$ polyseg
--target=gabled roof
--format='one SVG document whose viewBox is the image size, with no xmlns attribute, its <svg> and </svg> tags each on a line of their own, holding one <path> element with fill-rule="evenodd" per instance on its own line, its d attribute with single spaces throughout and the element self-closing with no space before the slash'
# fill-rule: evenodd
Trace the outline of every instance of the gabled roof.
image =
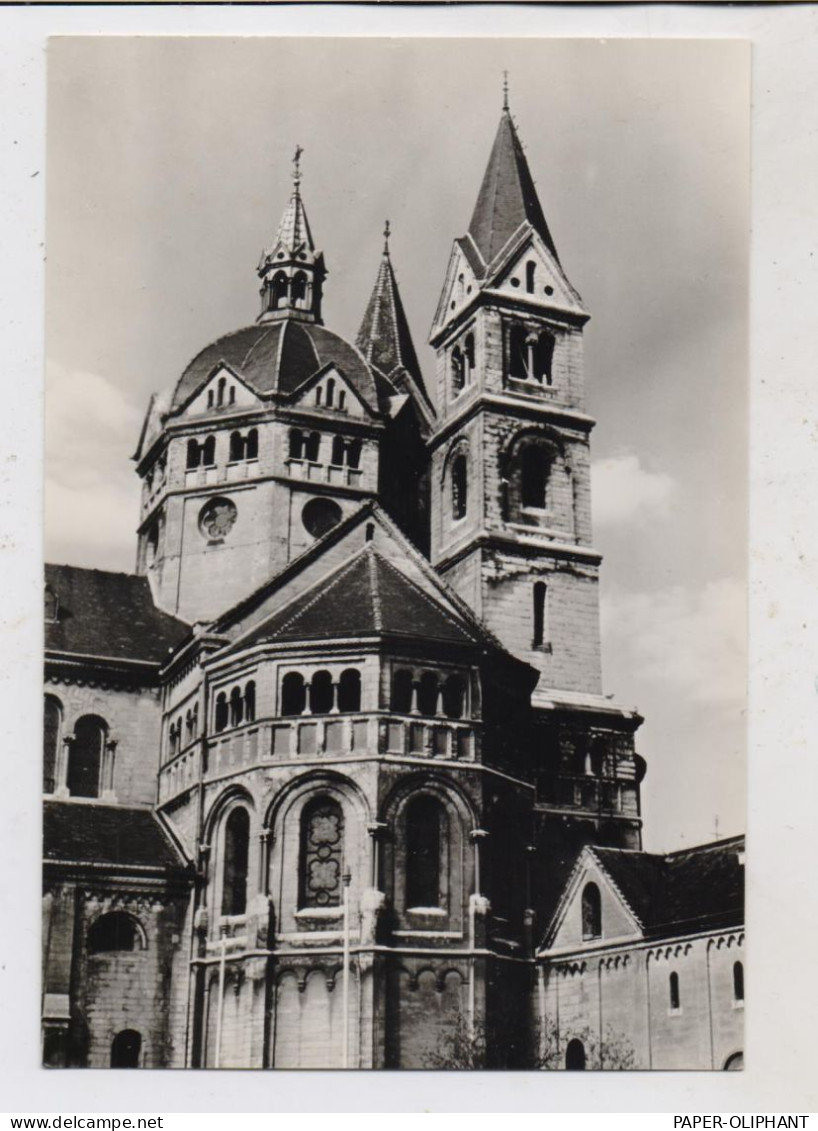
<svg viewBox="0 0 818 1131">
<path fill-rule="evenodd" d="M 742 926 L 744 919 L 744 896 L 743 837 L 736 837 L 664 855 L 632 850 L 593 846 L 582 851 L 563 889 L 562 896 L 552 916 L 545 939 L 550 940 L 577 883 L 578 875 L 588 867 L 588 857 L 593 858 L 608 878 L 639 925 L 645 938 L 658 938 L 707 930 Z"/>
<path fill-rule="evenodd" d="M 84 802 L 45 800 L 44 805 L 43 828 L 44 859 L 48 863 L 82 864 L 169 871 L 186 869 L 187 863 L 162 826 L 159 819 L 151 810 Z"/>
<path fill-rule="evenodd" d="M 509 111 L 504 109 L 469 227 L 469 233 L 485 263 L 491 263 L 522 224 L 530 224 L 538 233 L 558 261 L 556 249 L 547 226 L 525 155 Z"/>
<path fill-rule="evenodd" d="M 432 642 L 473 645 L 482 642 L 478 630 L 426 592 L 367 543 L 349 562 L 283 607 L 249 636 L 241 640 L 242 648 L 264 641 L 287 641 L 375 635 L 414 638 Z"/>
<path fill-rule="evenodd" d="M 322 325 L 289 319 L 276 322 L 256 324 L 223 336 L 200 352 L 187 366 L 176 387 L 173 398 L 173 409 L 180 409 L 221 364 L 227 365 L 258 394 L 291 395 L 307 380 L 330 362 L 341 370 L 365 402 L 375 411 L 378 407 L 378 397 L 374 377 L 359 350 Z"/>
<path fill-rule="evenodd" d="M 45 624 L 45 652 L 71 653 L 79 656 L 140 661 L 160 665 L 191 630 L 186 623 L 155 608 L 147 577 L 62 565 L 46 564 L 44 580 L 58 601 L 57 620 Z"/>
</svg>

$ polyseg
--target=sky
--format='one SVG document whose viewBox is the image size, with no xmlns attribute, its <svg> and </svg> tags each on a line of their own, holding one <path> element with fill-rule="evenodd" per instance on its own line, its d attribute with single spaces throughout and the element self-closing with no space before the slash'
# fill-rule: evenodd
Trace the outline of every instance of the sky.
<svg viewBox="0 0 818 1131">
<path fill-rule="evenodd" d="M 101 38 L 51 39 L 48 63 L 46 386 L 46 559 L 116 570 L 133 570 L 139 494 L 131 460 L 150 393 L 175 383 L 189 359 L 220 334 L 253 322 L 258 312 L 256 265 L 288 200 L 292 151 L 302 145 L 302 191 L 314 236 L 327 258 L 324 317 L 331 329 L 354 338 L 376 276 L 385 218 L 392 223 L 392 258 L 428 385 L 432 386 L 433 355 L 426 343 L 453 239 L 465 233 L 500 116 L 503 71 L 508 69 L 511 107 L 563 266 L 592 316 L 585 332 L 587 409 L 599 422 L 592 436 L 595 546 L 604 554 L 601 594 L 605 691 L 646 716 L 636 742 L 649 767 L 642 791 L 646 848 L 670 850 L 744 829 L 746 526 L 747 305 L 749 170 L 749 50 L 741 41 Z"/>
</svg>

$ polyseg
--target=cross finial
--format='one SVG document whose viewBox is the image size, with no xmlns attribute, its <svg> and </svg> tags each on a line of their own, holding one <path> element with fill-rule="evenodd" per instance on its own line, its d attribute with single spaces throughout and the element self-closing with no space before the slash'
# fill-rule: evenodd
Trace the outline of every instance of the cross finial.
<svg viewBox="0 0 818 1131">
<path fill-rule="evenodd" d="M 714 839 L 717 840 L 719 839 L 719 818 L 717 813 L 714 818 Z"/>
<path fill-rule="evenodd" d="M 391 232 L 390 221 L 386 219 L 383 232 L 384 238 L 384 249 L 383 254 L 388 257 L 389 255 L 389 239 Z"/>
<path fill-rule="evenodd" d="M 503 73 L 503 110 L 508 112 L 509 108 L 508 94 L 509 90 L 508 77 L 508 72 L 506 69 Z"/>
<path fill-rule="evenodd" d="M 293 181 L 296 191 L 298 190 L 301 180 L 300 159 L 304 151 L 300 145 L 297 145 L 295 151 L 293 159 Z"/>
</svg>

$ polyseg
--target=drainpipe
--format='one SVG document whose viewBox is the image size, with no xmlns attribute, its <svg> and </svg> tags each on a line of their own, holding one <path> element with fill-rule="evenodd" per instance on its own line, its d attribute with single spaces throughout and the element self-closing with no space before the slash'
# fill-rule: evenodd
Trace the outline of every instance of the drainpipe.
<svg viewBox="0 0 818 1131">
<path fill-rule="evenodd" d="M 217 1023 L 214 1063 L 215 1068 L 221 1068 L 221 1051 L 224 999 L 225 972 L 226 962 L 226 935 L 222 932 L 220 943 L 218 1002 Z"/>
<path fill-rule="evenodd" d="M 351 880 L 350 872 L 346 872 L 343 876 L 343 961 L 342 1034 L 342 1067 L 345 1069 L 349 1068 L 349 973 L 350 949 L 349 924 L 349 887 Z"/>
</svg>

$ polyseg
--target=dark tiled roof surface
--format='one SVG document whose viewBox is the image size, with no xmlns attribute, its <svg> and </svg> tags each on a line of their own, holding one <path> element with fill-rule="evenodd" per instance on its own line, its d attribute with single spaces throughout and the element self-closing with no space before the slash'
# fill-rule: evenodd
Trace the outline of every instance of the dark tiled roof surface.
<svg viewBox="0 0 818 1131">
<path fill-rule="evenodd" d="M 195 393 L 219 365 L 225 364 L 258 393 L 291 394 L 315 373 L 329 363 L 334 363 L 371 408 L 377 408 L 376 388 L 372 374 L 359 351 L 335 333 L 317 324 L 288 319 L 278 322 L 256 324 L 226 335 L 204 349 L 189 363 L 176 387 L 173 397 L 173 409 L 180 407 Z"/>
<path fill-rule="evenodd" d="M 390 258 L 387 253 L 382 258 L 375 284 L 356 340 L 357 344 L 369 363 L 388 376 L 398 367 L 402 367 L 410 373 L 420 388 L 424 389 L 420 368 Z"/>
<path fill-rule="evenodd" d="M 473 644 L 480 641 L 479 631 L 458 615 L 446 609 L 376 551 L 368 546 L 327 580 L 295 599 L 257 629 L 251 638 L 242 640 L 242 648 L 261 640 L 293 640 L 372 635 L 393 635 L 459 644 Z"/>
<path fill-rule="evenodd" d="M 63 862 L 147 867 L 163 870 L 177 870 L 185 867 L 187 863 L 164 832 L 157 817 L 149 810 L 93 803 L 62 801 L 45 801 L 44 806 L 43 829 L 44 859 L 49 862 Z"/>
<path fill-rule="evenodd" d="M 594 852 L 649 935 L 661 935 L 671 931 L 705 929 L 710 927 L 740 925 L 744 920 L 744 868 L 739 862 L 739 852 L 743 850 L 743 838 L 734 838 L 662 856 L 633 851 L 594 847 Z"/>
<path fill-rule="evenodd" d="M 469 232 L 487 265 L 495 258 L 522 223 L 527 222 L 536 230 L 556 259 L 557 252 L 547 226 L 523 149 L 508 111 L 504 110 L 469 227 Z"/>
<path fill-rule="evenodd" d="M 58 599 L 57 622 L 45 622 L 45 650 L 103 657 L 161 663 L 166 660 L 169 652 L 189 633 L 189 625 L 155 608 L 147 579 L 140 576 L 61 565 L 45 565 L 45 582 Z"/>
</svg>

